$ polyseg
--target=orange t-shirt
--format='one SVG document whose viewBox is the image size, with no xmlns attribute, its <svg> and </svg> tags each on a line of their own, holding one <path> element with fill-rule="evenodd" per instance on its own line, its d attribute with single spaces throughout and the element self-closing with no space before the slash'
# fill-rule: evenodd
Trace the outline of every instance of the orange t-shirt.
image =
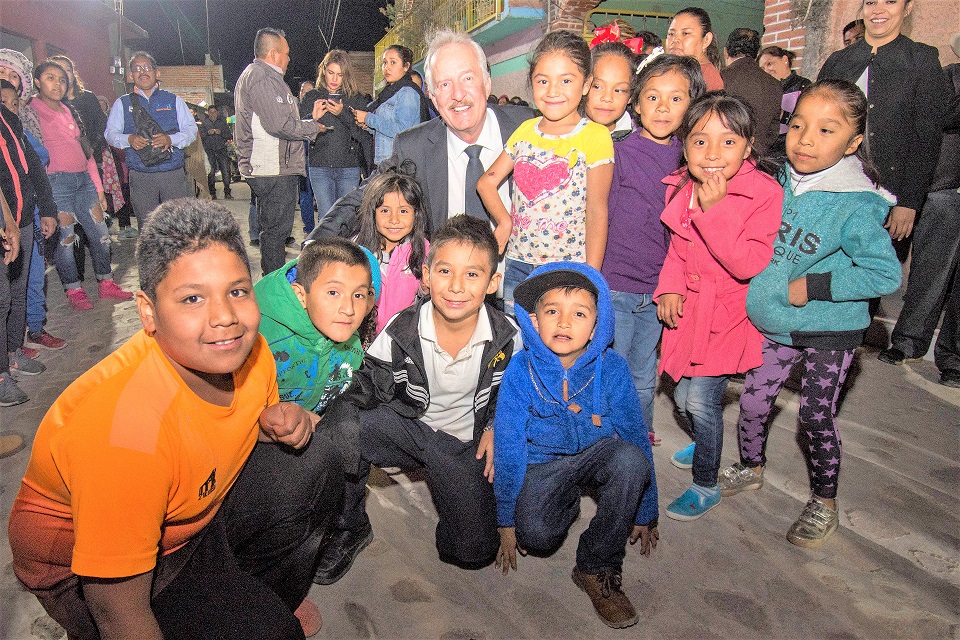
<svg viewBox="0 0 960 640">
<path fill-rule="evenodd" d="M 257 440 L 259 415 L 266 406 L 278 402 L 275 364 L 266 342 L 261 336 L 243 366 L 234 374 L 235 392 L 229 408 L 206 403 L 190 390 L 152 339 L 142 331 L 71 384 L 47 412 L 38 430 L 27 470 L 11 513 L 10 538 L 16 575 L 31 589 L 48 588 L 73 574 L 101 578 L 127 577 L 153 570 L 158 554 L 168 554 L 185 544 L 211 521 L 237 477 Z"/>
</svg>

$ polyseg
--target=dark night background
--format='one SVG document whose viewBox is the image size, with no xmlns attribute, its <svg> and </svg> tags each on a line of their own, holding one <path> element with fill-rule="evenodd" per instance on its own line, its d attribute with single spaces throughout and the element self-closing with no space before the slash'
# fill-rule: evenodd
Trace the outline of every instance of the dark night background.
<svg viewBox="0 0 960 640">
<path fill-rule="evenodd" d="M 295 88 L 302 79 L 314 79 L 317 65 L 328 50 L 317 28 L 323 22 L 328 39 L 337 0 L 207 0 L 210 19 L 210 46 L 214 64 L 223 64 L 225 84 L 231 91 L 240 73 L 253 58 L 253 40 L 258 29 L 269 26 L 284 30 L 291 48 L 291 60 L 286 76 L 287 82 Z M 151 34 L 149 40 L 137 44 L 153 54 L 160 65 L 203 64 L 206 51 L 206 16 L 204 0 L 124 0 L 124 14 Z M 387 20 L 378 10 L 386 4 L 386 0 L 342 0 L 331 48 L 372 52 L 375 43 L 385 35 Z M 183 43 L 182 54 L 178 27 L 178 20 Z"/>
</svg>

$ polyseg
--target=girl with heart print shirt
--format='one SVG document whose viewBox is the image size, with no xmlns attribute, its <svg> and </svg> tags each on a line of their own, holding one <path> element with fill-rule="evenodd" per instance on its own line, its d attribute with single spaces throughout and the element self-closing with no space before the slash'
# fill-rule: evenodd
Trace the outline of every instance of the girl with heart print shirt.
<svg viewBox="0 0 960 640">
<path fill-rule="evenodd" d="M 513 290 L 537 266 L 562 260 L 585 262 L 598 269 L 602 266 L 607 237 L 607 202 L 613 175 L 613 144 L 607 128 L 579 115 L 578 105 L 590 87 L 591 55 L 587 44 L 577 35 L 567 31 L 555 31 L 544 36 L 533 53 L 530 76 L 536 106 L 543 115 L 524 122 L 507 141 L 504 151 L 478 182 L 477 190 L 496 225 L 495 233 L 501 251 L 506 250 L 506 270 L 504 280 L 504 299 L 506 311 L 512 312 Z M 498 186 L 513 173 L 512 211 L 508 213 L 497 193 Z"/>
</svg>

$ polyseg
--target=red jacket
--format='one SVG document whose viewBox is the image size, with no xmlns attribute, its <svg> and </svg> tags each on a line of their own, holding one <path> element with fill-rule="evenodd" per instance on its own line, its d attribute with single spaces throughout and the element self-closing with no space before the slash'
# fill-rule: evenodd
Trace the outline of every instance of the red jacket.
<svg viewBox="0 0 960 640">
<path fill-rule="evenodd" d="M 678 293 L 684 297 L 683 312 L 676 329 L 664 329 L 659 370 L 677 381 L 682 377 L 713 376 L 744 372 L 761 364 L 761 335 L 747 318 L 746 299 L 749 281 L 767 266 L 773 254 L 773 243 L 781 223 L 783 191 L 775 179 L 757 169 L 753 162 L 748 160 L 728 183 L 726 197 L 705 212 L 698 207 L 691 210 L 687 229 L 681 221 L 689 205 L 695 181 L 691 180 L 671 199 L 674 189 L 668 189 L 668 201 L 661 219 L 671 232 L 670 245 L 654 296 L 655 300 L 665 293 Z M 667 177 L 662 181 L 675 189 L 685 174 L 682 170 Z"/>
</svg>

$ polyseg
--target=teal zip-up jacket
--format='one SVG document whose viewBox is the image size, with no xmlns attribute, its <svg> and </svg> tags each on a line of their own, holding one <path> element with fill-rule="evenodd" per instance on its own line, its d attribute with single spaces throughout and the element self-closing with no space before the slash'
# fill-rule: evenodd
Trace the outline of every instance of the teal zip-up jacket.
<svg viewBox="0 0 960 640">
<path fill-rule="evenodd" d="M 828 170 L 800 178 L 814 181 L 813 187 L 797 196 L 786 166 L 778 178 L 784 188 L 783 216 L 771 263 L 750 282 L 746 303 L 749 318 L 761 333 L 774 342 L 790 346 L 837 350 L 859 347 L 870 321 L 867 300 L 894 292 L 900 284 L 901 270 L 888 234 L 882 225 L 896 199 L 887 190 L 875 186 L 864 173 L 859 158 L 848 156 Z M 809 302 L 800 308 L 788 302 L 788 283 L 806 275 Z"/>
<path fill-rule="evenodd" d="M 266 339 L 275 359 L 280 402 L 296 402 L 306 410 L 321 413 L 331 401 L 351 384 L 354 371 L 361 365 L 364 353 L 357 332 L 343 343 L 334 343 L 317 330 L 291 287 L 292 273 L 297 263 L 296 259 L 289 262 L 282 268 L 267 275 L 253 287 L 262 313 L 260 332 Z"/>
</svg>

